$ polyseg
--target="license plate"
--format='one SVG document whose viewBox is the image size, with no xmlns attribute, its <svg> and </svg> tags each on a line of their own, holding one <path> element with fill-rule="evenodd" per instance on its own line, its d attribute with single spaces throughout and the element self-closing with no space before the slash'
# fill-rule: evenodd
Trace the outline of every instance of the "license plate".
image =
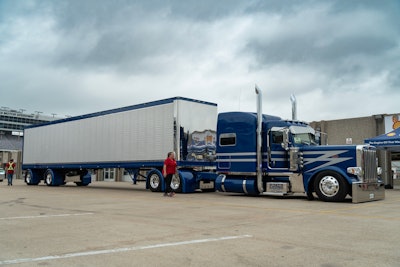
<svg viewBox="0 0 400 267">
<path fill-rule="evenodd" d="M 278 189 L 282 190 L 283 188 L 283 184 L 271 184 L 271 189 Z"/>
<path fill-rule="evenodd" d="M 283 190 L 283 184 L 270 184 L 270 190 L 273 191 L 277 191 L 282 192 Z"/>
</svg>

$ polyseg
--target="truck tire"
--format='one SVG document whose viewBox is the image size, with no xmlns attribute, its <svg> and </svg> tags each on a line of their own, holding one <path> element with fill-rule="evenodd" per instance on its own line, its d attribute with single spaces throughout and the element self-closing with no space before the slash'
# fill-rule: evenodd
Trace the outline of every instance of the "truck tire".
<svg viewBox="0 0 400 267">
<path fill-rule="evenodd" d="M 161 172 L 157 170 L 151 170 L 148 174 L 147 176 L 148 186 L 152 192 L 160 192 L 162 187 L 162 182 L 163 180 Z"/>
<path fill-rule="evenodd" d="M 349 191 L 349 186 L 343 176 L 335 172 L 331 171 L 324 171 L 317 175 L 315 180 L 314 187 L 316 193 L 321 200 L 328 202 L 338 202 L 343 201 L 347 195 Z"/>
<path fill-rule="evenodd" d="M 172 190 L 177 193 L 181 193 L 182 191 L 182 182 L 181 178 L 179 174 L 177 176 L 176 174 L 172 176 L 171 185 Z"/>
</svg>

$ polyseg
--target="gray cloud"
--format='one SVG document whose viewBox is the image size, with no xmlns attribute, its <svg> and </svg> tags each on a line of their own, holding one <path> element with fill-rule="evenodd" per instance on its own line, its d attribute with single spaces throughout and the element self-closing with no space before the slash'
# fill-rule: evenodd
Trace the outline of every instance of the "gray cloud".
<svg viewBox="0 0 400 267">
<path fill-rule="evenodd" d="M 341 1 L 333 3 L 317 1 L 315 5 L 308 8 L 301 8 L 289 14 L 283 14 L 270 16 L 266 14 L 261 16 L 259 20 L 269 22 L 250 37 L 243 51 L 253 56 L 256 63 L 252 65 L 252 69 L 267 69 L 277 65 L 298 66 L 327 76 L 330 80 L 324 80 L 325 84 L 321 84 L 326 92 L 340 90 L 344 87 L 348 90 L 359 90 L 357 83 L 363 83 L 366 77 L 379 76 L 384 72 L 388 72 L 387 91 L 393 91 L 392 86 L 398 88 L 400 85 L 396 79 L 399 67 L 399 44 L 400 29 L 398 21 L 398 12 L 394 12 L 393 9 L 400 11 L 400 5 L 390 1 L 388 6 L 382 5 L 368 5 L 360 2 L 350 6 L 348 1 Z"/>
<path fill-rule="evenodd" d="M 18 1 L 2 0 L 0 4 L 0 34 L 6 38 L 0 38 L 0 77 L 2 90 L 13 90 L 16 100 L 8 105 L 63 114 L 73 115 L 179 95 L 217 102 L 222 110 L 254 110 L 254 83 L 265 89 L 266 112 L 290 117 L 289 95 L 295 92 L 299 102 L 299 115 L 303 114 L 305 120 L 327 119 L 331 117 L 355 115 L 354 110 L 362 110 L 362 102 L 386 101 L 386 105 L 369 109 L 365 115 L 381 112 L 398 112 L 396 103 L 386 94 L 391 93 L 399 97 L 400 27 L 398 17 L 400 6 L 398 1 L 331 1 L 210 1 L 160 1 L 129 1 L 71 0 L 58 2 L 47 0 Z M 363 99 L 360 103 L 344 101 L 342 97 Z M 52 100 L 43 104 L 43 97 L 52 96 Z"/>
<path fill-rule="evenodd" d="M 270 34 L 270 29 L 266 26 L 248 41 L 246 48 L 256 54 L 258 60 L 262 64 L 273 64 L 278 62 L 319 64 L 334 63 L 342 61 L 352 56 L 378 56 L 384 54 L 389 50 L 398 47 L 398 41 L 392 37 L 400 35 L 400 28 L 391 22 L 397 21 L 397 18 L 388 18 L 384 12 L 368 9 L 338 12 L 333 12 L 331 5 L 325 3 L 311 9 L 302 9 L 296 14 L 289 17 L 283 15 L 277 19 L 273 34 Z M 267 22 L 269 18 L 265 18 Z"/>
</svg>

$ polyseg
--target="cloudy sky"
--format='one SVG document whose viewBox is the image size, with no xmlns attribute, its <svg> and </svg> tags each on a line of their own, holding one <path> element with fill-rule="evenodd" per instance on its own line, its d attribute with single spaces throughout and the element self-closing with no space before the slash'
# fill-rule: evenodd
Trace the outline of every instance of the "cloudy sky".
<svg viewBox="0 0 400 267">
<path fill-rule="evenodd" d="M 23 109 L 31 113 L 38 111 L 59 116 L 83 114 L 177 96 L 193 98 L 218 103 L 219 111 L 255 111 L 256 96 L 253 89 L 256 83 L 263 91 L 263 105 L 265 113 L 291 118 L 290 94 L 296 94 L 298 119 L 306 121 L 339 119 L 378 114 L 400 113 L 400 0 L 329 1 L 317 0 L 288 1 L 248 0 L 142 0 L 68 0 L 64 1 L 44 0 L 0 0 L 0 105 L 14 109 Z"/>
</svg>

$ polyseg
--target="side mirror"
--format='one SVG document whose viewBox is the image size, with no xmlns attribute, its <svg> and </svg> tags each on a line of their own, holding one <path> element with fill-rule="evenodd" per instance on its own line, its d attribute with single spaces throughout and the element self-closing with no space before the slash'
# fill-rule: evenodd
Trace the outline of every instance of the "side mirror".
<svg viewBox="0 0 400 267">
<path fill-rule="evenodd" d="M 316 136 L 315 134 L 317 144 L 320 145 L 327 145 L 328 143 L 328 137 L 327 133 L 322 132 L 318 131 L 316 131 Z"/>
<path fill-rule="evenodd" d="M 286 150 L 289 150 L 289 128 L 288 130 L 287 128 L 282 130 L 283 134 L 283 140 L 281 144 L 282 148 Z"/>
</svg>

